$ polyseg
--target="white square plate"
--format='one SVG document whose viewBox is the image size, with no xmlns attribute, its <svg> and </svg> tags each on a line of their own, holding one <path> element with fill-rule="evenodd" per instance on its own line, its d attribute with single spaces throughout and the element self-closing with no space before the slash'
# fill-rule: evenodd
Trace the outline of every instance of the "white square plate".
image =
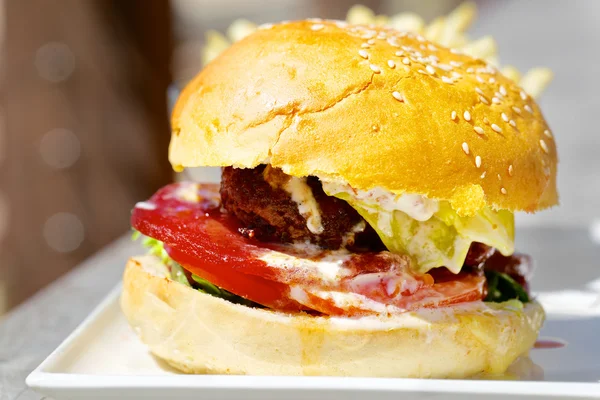
<svg viewBox="0 0 600 400">
<path fill-rule="evenodd" d="M 568 313 L 564 301 L 546 295 L 548 307 L 554 301 L 560 305 L 556 314 L 550 313 L 542 332 L 541 337 L 558 338 L 567 343 L 566 347 L 551 349 L 532 349 L 530 358 L 536 366 L 519 372 L 530 380 L 434 380 L 322 377 L 257 377 L 249 376 L 187 375 L 179 374 L 151 355 L 130 328 L 120 310 L 119 302 L 120 284 L 107 297 L 81 325 L 27 378 L 27 384 L 35 390 L 58 399 L 88 399 L 117 398 L 139 399 L 160 398 L 195 399 L 201 398 L 238 399 L 298 399 L 311 398 L 344 399 L 376 397 L 380 400 L 390 399 L 437 398 L 441 399 L 486 397 L 499 398 L 545 397 L 600 398 L 600 309 L 590 307 L 586 313 L 576 315 Z M 561 294 L 568 297 L 574 294 Z"/>
</svg>

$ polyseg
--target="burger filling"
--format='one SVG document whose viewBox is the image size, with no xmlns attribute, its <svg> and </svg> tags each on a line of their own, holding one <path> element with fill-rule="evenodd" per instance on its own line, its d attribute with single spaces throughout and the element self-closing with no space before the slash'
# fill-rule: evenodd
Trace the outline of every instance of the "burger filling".
<svg viewBox="0 0 600 400">
<path fill-rule="evenodd" d="M 136 204 L 132 217 L 132 227 L 146 236 L 145 245 L 170 268 L 172 280 L 235 303 L 290 312 L 301 311 L 329 315 L 359 316 L 372 314 L 391 315 L 421 308 L 441 307 L 484 300 L 498 302 L 512 300 L 529 301 L 526 279 L 530 272 L 531 262 L 527 256 L 514 254 L 514 226 L 512 214 L 506 211 L 484 210 L 472 217 L 460 217 L 448 203 L 410 194 L 394 194 L 381 189 L 360 192 L 347 185 L 322 182 L 316 177 L 299 178 L 288 176 L 278 169 L 263 165 L 253 169 L 223 168 L 221 186 L 184 183 L 170 185 L 160 190 L 148 201 Z"/>
</svg>

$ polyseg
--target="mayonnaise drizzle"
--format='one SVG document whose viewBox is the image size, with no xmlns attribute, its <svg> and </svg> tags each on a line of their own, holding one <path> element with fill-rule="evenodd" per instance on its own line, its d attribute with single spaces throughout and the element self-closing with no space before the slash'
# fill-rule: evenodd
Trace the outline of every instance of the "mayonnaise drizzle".
<svg viewBox="0 0 600 400">
<path fill-rule="evenodd" d="M 326 193 L 330 195 L 341 193 L 347 194 L 355 200 L 360 202 L 366 206 L 376 206 L 381 208 L 386 211 L 393 211 L 398 210 L 403 212 L 418 221 L 426 221 L 432 217 L 439 208 L 438 202 L 421 195 L 407 193 L 399 194 L 395 194 L 379 187 L 366 191 L 354 189 L 348 185 L 328 182 L 323 182 L 323 187 Z"/>
<path fill-rule="evenodd" d="M 283 186 L 284 190 L 290 194 L 292 199 L 298 206 L 299 213 L 305 218 L 308 230 L 314 234 L 321 234 L 324 230 L 321 220 L 321 216 L 319 206 L 313 194 L 311 189 L 306 182 L 306 178 L 290 177 L 287 183 Z"/>
</svg>

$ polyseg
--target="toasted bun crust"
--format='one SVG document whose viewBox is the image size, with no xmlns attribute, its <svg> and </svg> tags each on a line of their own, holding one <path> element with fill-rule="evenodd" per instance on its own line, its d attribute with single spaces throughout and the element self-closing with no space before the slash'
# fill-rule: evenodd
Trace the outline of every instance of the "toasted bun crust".
<svg viewBox="0 0 600 400">
<path fill-rule="evenodd" d="M 362 190 L 380 187 L 393 192 L 409 192 L 449 201 L 461 215 L 469 215 L 484 207 L 499 209 L 534 211 L 557 204 L 555 143 L 537 104 L 515 84 L 484 62 L 433 44 L 420 37 L 384 28 L 369 28 L 328 21 L 318 22 L 301 21 L 282 24 L 261 30 L 234 44 L 211 63 L 185 88 L 176 105 L 172 119 L 173 131 L 169 156 L 175 168 L 202 166 L 233 166 L 251 168 L 266 162 L 293 176 L 315 175 L 325 180 L 345 183 Z"/>
<path fill-rule="evenodd" d="M 538 303 L 528 303 L 522 312 L 498 305 L 479 303 L 475 305 L 429 310 L 392 317 L 351 319 L 316 317 L 305 314 L 292 315 L 238 305 L 197 291 L 167 278 L 167 268 L 152 256 L 130 258 L 125 271 L 121 303 L 125 316 L 154 354 L 178 369 L 189 373 L 273 375 L 325 375 L 348 376 L 460 378 L 480 373 L 503 373 L 518 356 L 527 352 L 535 341 L 545 314 Z"/>
</svg>

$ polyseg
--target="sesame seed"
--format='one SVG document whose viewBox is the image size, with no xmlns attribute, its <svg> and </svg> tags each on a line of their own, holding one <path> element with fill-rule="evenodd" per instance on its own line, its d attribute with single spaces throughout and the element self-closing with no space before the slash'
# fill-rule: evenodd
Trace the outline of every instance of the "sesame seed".
<svg viewBox="0 0 600 400">
<path fill-rule="evenodd" d="M 494 77 L 490 77 L 488 81 L 490 84 L 494 84 L 496 81 Z"/>
<path fill-rule="evenodd" d="M 503 187 L 501 189 L 501 193 L 505 195 L 507 194 L 507 190 Z"/>
<path fill-rule="evenodd" d="M 360 49 L 358 53 L 362 58 L 367 59 L 369 58 L 369 55 L 367 51 L 363 49 Z"/>
<path fill-rule="evenodd" d="M 509 121 L 509 117 L 504 113 L 501 114 L 502 119 L 504 122 L 508 122 Z"/>
<path fill-rule="evenodd" d="M 482 96 L 486 94 L 478 87 L 476 87 L 475 90 L 478 94 L 482 95 Z"/>
<path fill-rule="evenodd" d="M 419 69 L 418 72 L 422 74 L 427 74 L 427 72 L 421 69 Z"/>
<path fill-rule="evenodd" d="M 452 71 L 451 74 L 452 77 L 455 78 L 460 78 L 463 76 L 455 71 Z"/>
<path fill-rule="evenodd" d="M 465 142 L 462 143 L 462 148 L 466 155 L 469 155 L 469 147 L 467 143 Z"/>
<path fill-rule="evenodd" d="M 427 48 L 432 51 L 436 51 L 438 50 L 437 47 L 436 47 L 432 44 L 428 44 Z"/>
<path fill-rule="evenodd" d="M 377 65 L 371 64 L 369 65 L 371 66 L 369 66 L 371 70 L 375 73 L 381 73 L 381 69 Z"/>
<path fill-rule="evenodd" d="M 532 114 L 533 114 L 533 110 L 532 109 L 529 105 L 525 105 L 524 108 L 527 111 Z"/>
<path fill-rule="evenodd" d="M 315 24 L 311 26 L 311 28 L 313 31 L 317 31 L 323 29 L 324 27 L 324 25 L 322 24 Z"/>
<path fill-rule="evenodd" d="M 501 100 L 499 98 L 495 97 L 492 98 L 492 103 L 496 104 L 500 104 L 501 102 Z"/>
<path fill-rule="evenodd" d="M 481 158 L 480 156 L 476 156 L 475 159 L 475 163 L 477 168 L 480 168 L 481 166 Z"/>
<path fill-rule="evenodd" d="M 457 61 L 452 60 L 448 62 L 450 63 L 449 64 L 454 67 L 459 67 L 463 64 L 461 62 L 457 62 Z"/>
<path fill-rule="evenodd" d="M 514 171 L 512 163 L 510 166 L 509 164 L 508 171 L 509 176 L 513 176 Z"/>
<path fill-rule="evenodd" d="M 375 40 L 371 38 L 370 37 L 367 41 L 367 44 L 372 45 L 376 44 L 375 43 Z"/>
<path fill-rule="evenodd" d="M 545 141 L 543 139 L 541 140 L 540 141 L 540 145 L 542 149 L 545 153 L 549 153 L 549 150 L 547 145 Z"/>
<path fill-rule="evenodd" d="M 445 76 L 443 76 L 442 75 L 441 80 L 445 83 L 451 84 L 455 82 L 452 79 Z"/>
<path fill-rule="evenodd" d="M 500 174 L 498 172 L 497 176 L 498 180 L 502 181 L 500 180 L 502 179 Z"/>
<path fill-rule="evenodd" d="M 454 120 L 456 120 L 457 116 L 457 115 L 456 111 L 452 111 L 451 115 L 451 119 Z"/>
<path fill-rule="evenodd" d="M 505 96 L 507 95 L 507 92 L 504 86 L 500 86 L 499 90 L 502 95 Z"/>
<path fill-rule="evenodd" d="M 521 114 L 521 109 L 515 106 L 512 107 L 512 108 L 515 113 L 520 114 Z"/>
<path fill-rule="evenodd" d="M 404 100 L 402 96 L 398 91 L 394 91 L 393 93 L 392 91 L 392 96 L 397 100 L 401 102 L 405 101 Z"/>
<path fill-rule="evenodd" d="M 266 23 L 261 25 L 257 28 L 260 30 L 267 30 L 273 28 L 274 25 L 271 23 Z"/>
<path fill-rule="evenodd" d="M 489 105 L 490 104 L 488 100 L 483 96 L 479 96 L 479 100 L 483 103 L 487 105 Z"/>
<path fill-rule="evenodd" d="M 387 41 L 391 46 L 395 47 L 399 47 L 399 45 L 396 38 L 394 37 L 389 37 L 388 36 Z"/>
<path fill-rule="evenodd" d="M 361 48 L 363 48 L 367 49 L 371 47 L 368 43 L 362 43 L 361 46 Z"/>
<path fill-rule="evenodd" d="M 405 53 L 402 51 L 397 51 L 395 54 L 395 55 L 400 57 L 401 56 Z"/>
<path fill-rule="evenodd" d="M 514 120 L 510 120 L 509 123 L 511 126 L 516 128 L 516 122 Z"/>
<path fill-rule="evenodd" d="M 482 83 L 486 82 L 478 75 L 477 74 L 476 79 L 477 81 L 481 83 Z"/>
<path fill-rule="evenodd" d="M 469 73 L 473 73 L 474 71 L 475 70 L 471 67 L 467 68 L 466 72 Z"/>
<path fill-rule="evenodd" d="M 408 57 L 405 57 L 402 61 L 402 63 L 406 65 L 410 65 L 410 61 Z"/>
<path fill-rule="evenodd" d="M 500 98 L 498 99 L 503 99 L 504 96 L 499 92 L 495 92 L 495 97 Z"/>
<path fill-rule="evenodd" d="M 476 126 L 473 128 L 476 133 L 480 135 L 484 135 L 485 132 L 484 129 L 478 126 Z"/>
<path fill-rule="evenodd" d="M 395 69 L 395 62 L 392 60 L 388 60 L 387 63 L 389 67 L 393 69 L 394 67 Z"/>
<path fill-rule="evenodd" d="M 470 121 L 471 120 L 471 116 L 469 111 L 464 111 L 463 116 L 466 121 Z"/>
<path fill-rule="evenodd" d="M 485 171 L 481 174 L 480 178 L 483 179 L 485 178 L 486 174 L 487 171 Z"/>
<path fill-rule="evenodd" d="M 552 135 L 550 131 L 548 130 L 544 130 L 544 133 L 547 137 L 552 138 Z"/>
<path fill-rule="evenodd" d="M 527 100 L 527 95 L 524 91 L 520 91 L 520 95 L 522 99 L 523 100 Z"/>
<path fill-rule="evenodd" d="M 496 124 L 491 124 L 491 126 L 492 130 L 496 131 L 498 133 L 502 133 L 502 129 Z"/>
<path fill-rule="evenodd" d="M 426 70 L 429 74 L 434 75 L 436 71 L 435 71 L 434 67 L 430 66 L 432 65 L 427 65 L 426 68 Z"/>
<path fill-rule="evenodd" d="M 483 120 L 483 122 L 487 125 L 491 124 L 490 123 L 487 117 L 484 117 Z"/>
</svg>

